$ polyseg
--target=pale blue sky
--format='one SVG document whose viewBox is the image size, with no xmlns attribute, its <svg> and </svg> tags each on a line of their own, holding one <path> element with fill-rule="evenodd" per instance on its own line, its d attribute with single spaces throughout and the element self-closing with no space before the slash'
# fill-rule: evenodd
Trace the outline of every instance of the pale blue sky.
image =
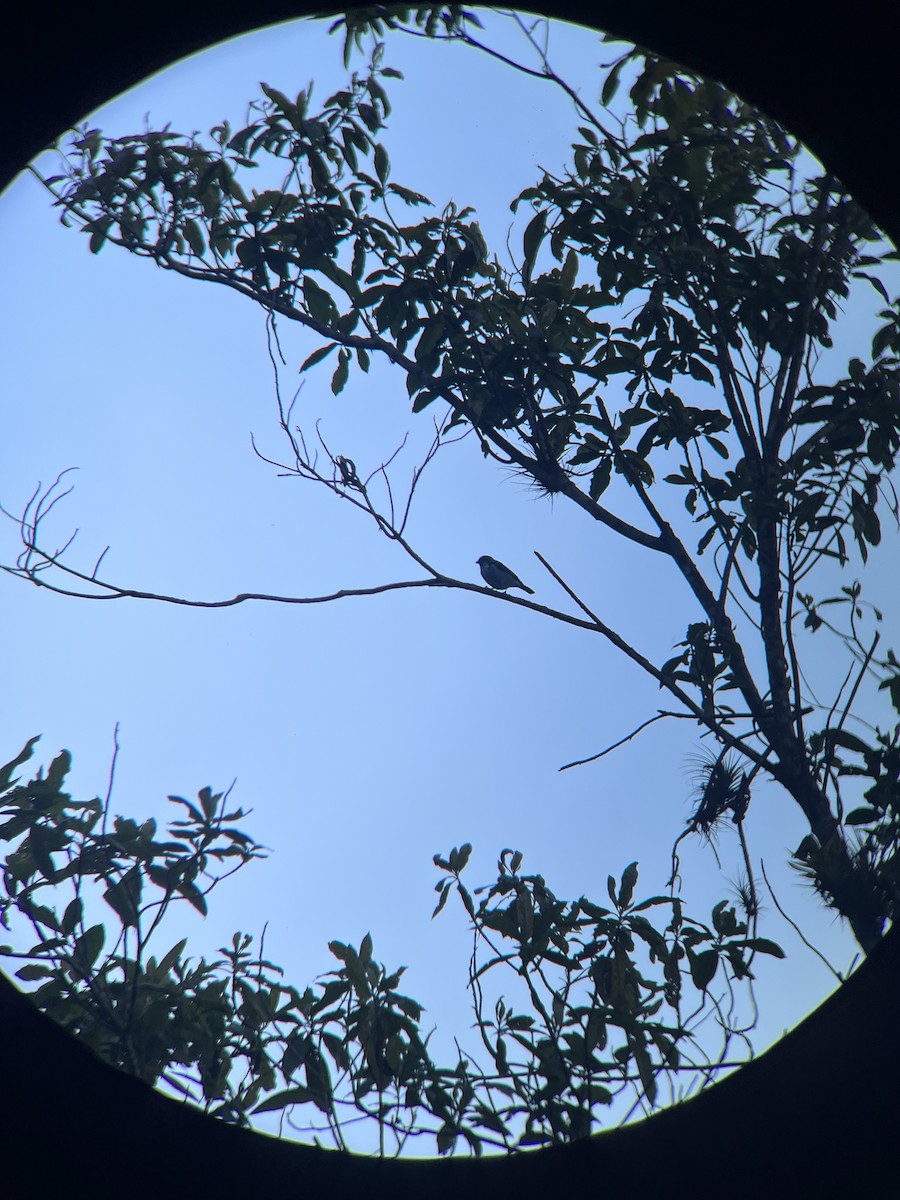
<svg viewBox="0 0 900 1200">
<path fill-rule="evenodd" d="M 491 883 L 499 850 L 517 846 L 559 896 L 603 896 L 606 877 L 639 858 L 642 894 L 664 890 L 672 842 L 687 819 L 696 730 L 685 722 L 658 725 L 596 765 L 559 774 L 558 766 L 614 742 L 666 703 L 659 690 L 599 638 L 497 600 L 458 591 L 413 590 L 301 609 L 257 604 L 213 612 L 126 601 L 91 603 L 55 597 L 0 577 L 4 621 L 3 746 L 8 759 L 36 732 L 46 761 L 64 745 L 73 751 L 72 791 L 85 796 L 104 792 L 115 722 L 122 724 L 114 810 L 139 818 L 167 815 L 166 795 L 234 785 L 248 831 L 275 851 L 216 892 L 207 921 L 185 918 L 194 951 L 212 955 L 236 927 L 257 935 L 268 919 L 267 952 L 298 986 L 332 966 L 327 940 L 358 942 L 371 929 L 379 960 L 409 966 L 405 991 L 424 1002 L 448 1049 L 453 1035 L 474 1048 L 464 984 L 470 942 L 460 907 L 431 922 L 434 853 L 473 841 L 470 884 Z M 247 590 L 306 595 L 421 575 L 361 515 L 315 486 L 278 478 L 250 449 L 250 431 L 274 458 L 282 454 L 261 312 L 241 297 L 169 275 L 110 246 L 91 257 L 84 236 L 62 228 L 37 182 L 22 175 L 0 199 L 0 253 L 5 266 L 1 503 L 18 511 L 36 484 L 75 464 L 75 493 L 58 512 L 58 540 L 79 526 L 73 561 L 89 568 L 107 544 L 104 574 L 121 585 L 212 600 Z M 471 439 L 445 450 L 426 475 L 409 530 L 416 548 L 446 574 L 477 581 L 476 557 L 487 552 L 507 562 L 547 603 L 568 604 L 531 552 L 539 549 L 615 629 L 661 662 L 695 616 L 679 579 L 563 503 L 551 504 L 482 459 Z M 444 203 L 474 204 L 490 246 L 502 250 L 512 198 L 544 168 L 563 166 L 577 123 L 563 95 L 471 52 L 393 37 L 384 58 L 407 76 L 389 87 L 395 107 L 385 136 L 395 180 Z M 340 37 L 327 37 L 327 22 L 284 25 L 224 44 L 176 65 L 91 116 L 91 122 L 114 136 L 139 131 L 144 120 L 202 132 L 226 116 L 237 129 L 261 79 L 293 95 L 313 77 L 319 102 L 344 81 Z M 431 425 L 409 418 L 404 381 L 385 371 L 356 375 L 336 401 L 327 368 L 308 376 L 300 408 L 363 473 L 391 453 L 408 427 L 413 434 L 392 478 L 407 480 Z M 751 850 L 765 862 L 782 904 L 842 970 L 855 948 L 784 863 L 806 830 L 791 803 L 774 789 L 759 789 L 750 814 Z M 760 1050 L 825 996 L 833 980 L 769 905 L 760 931 L 786 946 L 787 962 L 759 961 Z M 596 64 L 614 56 L 593 32 L 555 25 L 550 58 L 596 102 Z M 685 895 L 698 918 L 729 891 L 709 850 L 696 841 L 681 845 Z M 875 298 L 863 290 L 852 306 L 838 349 L 864 351 Z M 318 340 L 282 327 L 286 386 Z M 895 537 L 872 569 L 871 600 L 890 602 Z M 725 838 L 719 850 L 729 879 L 739 871 L 737 840 Z M 829 676 L 839 664 L 820 633 L 815 666 Z M 4 561 L 14 556 L 15 531 L 3 525 L 0 540 Z M 872 719 L 891 719 L 883 693 Z M 896 616 L 882 644 L 898 646 Z"/>
</svg>

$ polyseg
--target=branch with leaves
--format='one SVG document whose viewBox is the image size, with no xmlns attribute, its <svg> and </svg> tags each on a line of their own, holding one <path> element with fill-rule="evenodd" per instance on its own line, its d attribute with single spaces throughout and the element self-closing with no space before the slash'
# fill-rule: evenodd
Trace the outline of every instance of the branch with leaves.
<svg viewBox="0 0 900 1200">
<path fill-rule="evenodd" d="M 246 1125 L 262 1114 L 279 1113 L 291 1131 L 348 1149 L 374 1129 L 382 1157 L 423 1141 L 443 1155 L 463 1146 L 473 1153 L 571 1141 L 591 1134 L 618 1097 L 650 1110 L 660 1101 L 660 1083 L 669 1082 L 670 1094 L 708 1084 L 747 1052 L 755 1007 L 748 991 L 750 1018 L 740 1018 L 735 985 L 751 989 L 755 954 L 784 955 L 777 945 L 755 934 L 755 914 L 740 915 L 724 899 L 714 907 L 709 925 L 690 918 L 674 895 L 636 900 L 637 863 L 607 884 L 611 906 L 558 900 L 540 875 L 521 874 L 522 854 L 503 850 L 495 884 L 470 892 L 460 878 L 471 856 L 470 844 L 433 859 L 439 871 L 437 915 L 455 889 L 471 922 L 473 948 L 468 978 L 475 1022 L 487 1059 L 459 1047 L 455 1064 L 435 1063 L 422 1027 L 423 1005 L 398 990 L 404 969 L 389 971 L 375 960 L 369 933 L 357 946 L 335 940 L 328 944 L 338 966 L 302 990 L 283 980 L 284 971 L 265 956 L 265 941 L 238 931 L 214 960 L 190 957 L 185 936 L 159 954 L 173 906 L 185 901 L 205 916 L 208 896 L 221 881 L 265 854 L 261 846 L 236 827 L 243 810 L 226 811 L 227 795 L 201 789 L 196 803 L 172 795 L 179 814 L 160 840 L 156 822 L 111 815 L 115 755 L 105 800 L 77 801 L 64 788 L 72 757 L 65 750 L 25 784 L 14 775 L 34 753 L 35 737 L 0 772 L 0 838 L 13 846 L 4 859 L 0 922 L 14 941 L 0 948 L 37 1005 L 115 1066 L 185 1097 L 221 1119 Z M 720 1048 L 709 1053 L 704 1020 L 714 1012 Z M 118 927 L 112 946 L 101 913 L 111 910 Z M 654 924 L 650 914 L 660 908 L 669 915 L 664 928 Z M 495 984 L 501 974 L 512 988 L 504 995 Z"/>
</svg>

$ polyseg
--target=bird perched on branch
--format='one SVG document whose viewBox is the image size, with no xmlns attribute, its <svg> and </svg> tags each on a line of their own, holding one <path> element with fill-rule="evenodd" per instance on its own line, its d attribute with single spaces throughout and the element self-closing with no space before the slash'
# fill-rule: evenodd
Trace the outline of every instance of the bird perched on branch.
<svg viewBox="0 0 900 1200">
<path fill-rule="evenodd" d="M 508 589 L 516 587 L 533 596 L 534 591 L 522 583 L 516 575 L 506 565 L 489 556 L 483 555 L 476 561 L 486 584 L 493 589 L 504 592 Z"/>
</svg>

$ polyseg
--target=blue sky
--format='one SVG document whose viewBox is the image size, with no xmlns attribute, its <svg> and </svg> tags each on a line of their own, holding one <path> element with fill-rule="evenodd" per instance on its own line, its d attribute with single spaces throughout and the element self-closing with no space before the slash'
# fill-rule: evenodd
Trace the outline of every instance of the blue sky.
<svg viewBox="0 0 900 1200">
<path fill-rule="evenodd" d="M 238 927 L 256 935 L 268 920 L 267 952 L 299 986 L 332 966 L 327 940 L 358 942 L 371 929 L 377 957 L 391 967 L 407 963 L 406 991 L 424 1002 L 449 1054 L 453 1034 L 474 1047 L 464 986 L 470 935 L 453 905 L 433 924 L 433 854 L 473 841 L 469 883 L 491 883 L 499 850 L 516 846 L 559 896 L 603 896 L 607 874 L 640 860 L 642 893 L 664 889 L 671 846 L 689 813 L 691 758 L 700 746 L 688 722 L 661 723 L 596 765 L 559 774 L 558 767 L 621 738 L 664 703 L 656 687 L 599 638 L 495 599 L 458 591 L 412 590 L 306 608 L 254 604 L 213 612 L 126 601 L 91 603 L 54 596 L 1 577 L 7 686 L 0 702 L 7 759 L 37 732 L 45 762 L 64 745 L 73 751 L 72 791 L 84 797 L 104 792 L 117 721 L 121 745 L 113 807 L 128 816 L 166 818 L 168 792 L 190 796 L 207 783 L 253 812 L 244 827 L 274 852 L 216 892 L 208 919 L 174 922 L 160 953 L 186 931 L 197 953 L 213 954 Z M 110 246 L 92 257 L 83 236 L 61 227 L 39 184 L 22 175 L 0 199 L 0 253 L 5 266 L 1 503 L 17 512 L 40 481 L 74 465 L 76 491 L 58 511 L 58 540 L 79 526 L 73 561 L 90 566 L 108 543 L 104 573 L 125 586 L 212 600 L 248 590 L 304 596 L 420 575 L 362 516 L 315 486 L 278 477 L 250 451 L 250 432 L 273 457 L 282 454 L 261 311 L 239 296 L 169 275 Z M 475 558 L 486 552 L 507 562 L 546 603 L 567 604 L 532 552 L 539 549 L 613 627 L 661 662 L 695 616 L 679 580 L 565 505 L 544 500 L 482 458 L 469 438 L 443 452 L 428 471 L 413 510 L 409 537 L 426 558 L 450 576 L 478 580 Z M 512 198 L 544 168 L 562 167 L 577 123 L 564 96 L 471 52 L 394 37 L 384 59 L 403 71 L 385 138 L 395 180 L 444 203 L 473 204 L 490 245 L 503 248 Z M 138 132 L 145 121 L 202 132 L 226 116 L 237 129 L 261 79 L 293 95 L 315 77 L 319 102 L 344 81 L 340 39 L 320 23 L 297 22 L 234 40 L 173 66 L 90 117 L 110 135 Z M 392 478 L 401 486 L 431 432 L 427 420 L 410 421 L 403 380 L 384 371 L 353 375 L 344 395 L 335 400 L 328 370 L 309 373 L 298 410 L 310 425 L 320 415 L 329 444 L 364 470 L 377 466 L 412 431 Z M 792 917 L 842 971 L 854 956 L 854 942 L 816 903 L 784 861 L 806 830 L 787 798 L 761 788 L 750 814 L 751 845 Z M 824 998 L 834 981 L 769 904 L 761 932 L 785 945 L 787 962 L 759 962 L 759 1051 Z M 614 56 L 593 32 L 554 24 L 551 60 L 595 102 L 598 63 Z M 682 843 L 684 894 L 698 917 L 730 891 L 707 847 Z M 865 290 L 851 304 L 838 351 L 864 350 L 875 302 Z M 897 540 L 890 536 L 870 570 L 869 599 L 889 603 Z M 318 340 L 284 328 L 285 388 Z M 825 681 L 843 668 L 821 633 L 814 665 Z M 728 879 L 738 873 L 738 841 L 719 846 Z M 3 562 L 15 555 L 15 529 L 2 527 Z M 889 612 L 883 645 L 898 645 L 897 624 Z M 884 693 L 869 717 L 890 721 Z M 496 44 L 518 45 L 495 23 Z"/>
</svg>

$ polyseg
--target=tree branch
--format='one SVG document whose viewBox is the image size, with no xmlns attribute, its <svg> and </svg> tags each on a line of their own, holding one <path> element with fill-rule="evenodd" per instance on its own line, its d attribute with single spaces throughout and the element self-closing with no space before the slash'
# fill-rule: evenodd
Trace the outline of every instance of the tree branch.
<svg viewBox="0 0 900 1200">
<path fill-rule="evenodd" d="M 732 733 L 686 694 L 675 681 L 669 678 L 592 612 L 539 552 L 535 551 L 536 556 L 580 608 L 591 618 L 592 624 L 588 627 L 598 632 L 679 700 L 693 717 L 712 731 L 723 743 L 736 750 L 760 767 L 768 767 L 765 758 Z M 530 603 L 529 607 L 540 607 Z"/>
</svg>

